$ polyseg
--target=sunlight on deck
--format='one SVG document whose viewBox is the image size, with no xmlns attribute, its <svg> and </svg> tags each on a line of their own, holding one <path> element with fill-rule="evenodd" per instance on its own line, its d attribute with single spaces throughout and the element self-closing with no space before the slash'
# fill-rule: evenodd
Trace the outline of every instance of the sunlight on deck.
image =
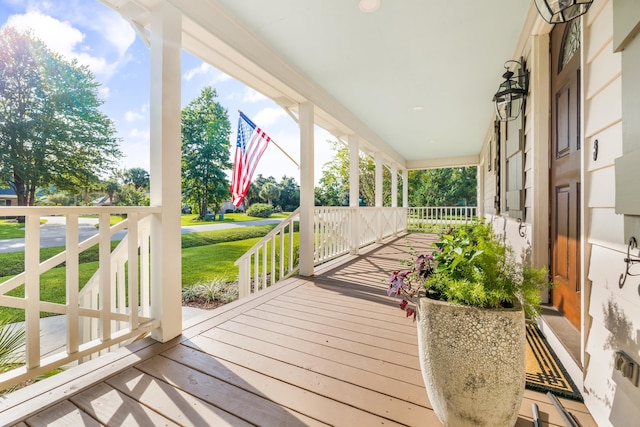
<svg viewBox="0 0 640 427">
<path fill-rule="evenodd" d="M 348 257 L 320 268 L 314 278 L 292 278 L 263 292 L 225 306 L 190 322 L 182 336 L 163 344 L 145 339 L 115 353 L 87 363 L 14 393 L 0 402 L 0 415 L 5 423 L 23 425 L 258 425 L 273 426 L 340 425 L 349 426 L 440 425 L 428 402 L 418 365 L 415 325 L 397 308 L 397 301 L 386 296 L 384 281 L 390 272 L 401 267 L 399 260 L 408 257 L 405 237 L 399 237 L 382 246 L 371 247 L 364 255 Z M 562 421 L 545 395 L 526 390 L 517 426 L 531 426 L 531 403 L 538 403 L 543 425 L 562 426 Z M 575 415 L 583 427 L 596 426 L 583 404 L 562 399 L 563 404 Z M 419 251 L 428 247 L 434 235 L 410 234 L 411 245 Z"/>
</svg>

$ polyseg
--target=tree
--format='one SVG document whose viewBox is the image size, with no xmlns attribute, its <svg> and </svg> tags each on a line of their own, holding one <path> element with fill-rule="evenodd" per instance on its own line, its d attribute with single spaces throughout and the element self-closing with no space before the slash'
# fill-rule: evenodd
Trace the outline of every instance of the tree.
<svg viewBox="0 0 640 427">
<path fill-rule="evenodd" d="M 143 189 L 136 189 L 133 184 L 127 184 L 120 187 L 117 194 L 117 199 L 116 204 L 122 206 L 149 206 L 150 200 L 148 196 L 144 193 Z"/>
<path fill-rule="evenodd" d="M 324 165 L 322 171 L 323 174 L 320 180 L 320 188 L 315 193 L 317 201 L 323 205 L 328 206 L 340 205 L 345 206 L 349 204 L 350 164 L 350 160 L 349 149 L 336 141 L 332 141 L 332 148 L 336 153 L 333 160 Z M 374 206 L 375 202 L 375 163 L 372 157 L 360 153 L 359 168 L 359 196 L 366 206 Z M 383 169 L 383 203 L 389 206 L 391 198 L 391 172 L 386 168 Z"/>
<path fill-rule="evenodd" d="M 114 196 L 116 192 L 120 190 L 120 186 L 117 181 L 111 180 L 105 184 L 105 192 L 106 190 L 108 197 L 109 195 L 109 203 L 112 207 L 114 204 Z"/>
<path fill-rule="evenodd" d="M 188 104 L 182 111 L 182 187 L 185 198 L 195 206 L 199 214 L 199 218 L 203 219 L 209 205 L 213 205 L 215 211 L 219 210 L 223 201 L 231 196 L 225 171 L 231 168 L 229 160 L 229 138 L 231 127 L 226 109 L 216 101 L 217 93 L 212 87 L 205 87 L 197 98 Z"/>
<path fill-rule="evenodd" d="M 299 186 L 292 177 L 283 176 L 278 186 L 280 190 L 279 200 L 279 204 L 284 211 L 289 212 L 293 211 L 300 206 L 300 188 Z"/>
<path fill-rule="evenodd" d="M 141 168 L 132 168 L 124 171 L 124 183 L 134 185 L 135 190 L 144 189 L 149 189 L 150 179 L 149 173 L 145 169 Z"/>
<path fill-rule="evenodd" d="M 267 204 L 273 206 L 273 201 L 280 196 L 280 190 L 277 185 L 273 184 L 274 183 L 266 182 L 260 190 L 260 197 L 267 200 Z"/>
<path fill-rule="evenodd" d="M 409 174 L 409 202 L 410 206 L 453 206 L 458 204 L 462 204 L 475 207 L 477 194 L 476 167 L 472 167 L 432 169 L 417 171 L 411 171 Z"/>
<path fill-rule="evenodd" d="M 96 176 L 109 170 L 121 155 L 118 146 L 113 122 L 98 110 L 102 103 L 97 94 L 98 85 L 87 67 L 78 65 L 77 61 L 68 61 L 48 49 L 43 42 L 29 34 L 20 34 L 14 28 L 7 27 L 0 31 L 0 182 L 10 182 L 18 197 L 18 205 L 33 205 L 36 188 L 52 184 L 62 188 L 67 188 L 84 178 L 93 181 Z"/>
</svg>

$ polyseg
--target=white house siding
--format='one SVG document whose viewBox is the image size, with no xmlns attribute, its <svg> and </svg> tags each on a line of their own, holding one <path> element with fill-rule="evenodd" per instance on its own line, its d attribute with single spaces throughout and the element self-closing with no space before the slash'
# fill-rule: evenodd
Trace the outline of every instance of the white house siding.
<svg viewBox="0 0 640 427">
<path fill-rule="evenodd" d="M 588 273 L 585 283 L 585 328 L 584 389 L 585 403 L 600 426 L 628 426 L 640 420 L 640 390 L 614 370 L 614 355 L 617 350 L 622 350 L 640 363 L 640 297 L 638 293 L 638 279 L 631 277 L 623 290 L 618 287 L 619 276 L 624 271 L 625 241 L 623 216 L 615 214 L 615 192 L 614 159 L 622 155 L 622 125 L 621 54 L 613 52 L 613 7 L 611 1 L 601 0 L 596 2 L 584 19 L 583 72 L 584 112 L 584 172 L 583 185 L 585 232 L 585 260 Z M 598 159 L 593 161 L 594 140 L 598 140 Z"/>
</svg>

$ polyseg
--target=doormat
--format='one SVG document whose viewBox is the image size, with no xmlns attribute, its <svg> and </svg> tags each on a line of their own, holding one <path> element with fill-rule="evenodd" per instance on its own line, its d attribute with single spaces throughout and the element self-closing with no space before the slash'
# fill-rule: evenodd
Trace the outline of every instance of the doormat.
<svg viewBox="0 0 640 427">
<path fill-rule="evenodd" d="M 526 331 L 527 344 L 526 351 L 526 388 L 544 393 L 549 392 L 557 396 L 572 399 L 582 402 L 583 399 L 579 391 L 542 334 L 535 324 L 527 324 Z"/>
</svg>

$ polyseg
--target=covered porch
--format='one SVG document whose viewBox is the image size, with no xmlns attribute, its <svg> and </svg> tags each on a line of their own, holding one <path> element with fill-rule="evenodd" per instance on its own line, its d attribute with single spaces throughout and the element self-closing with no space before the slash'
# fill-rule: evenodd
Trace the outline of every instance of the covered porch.
<svg viewBox="0 0 640 427">
<path fill-rule="evenodd" d="M 261 425 L 286 426 L 311 425 L 440 425 L 427 399 L 418 364 L 415 325 L 403 316 L 394 299 L 387 297 L 385 280 L 390 272 L 401 267 L 400 260 L 407 257 L 407 240 L 418 251 L 426 250 L 437 236 L 430 234 L 410 233 L 389 238 L 383 243 L 370 246 L 358 255 L 348 255 L 319 267 L 313 277 L 293 277 L 252 296 L 237 301 L 185 324 L 181 335 L 163 344 L 148 338 L 62 373 L 48 380 L 15 392 L 0 402 L 0 415 L 5 425 Z M 542 425 L 561 426 L 565 424 L 544 394 L 526 390 L 516 426 L 529 426 L 532 422 L 531 403 L 539 405 Z M 596 425 L 583 404 L 563 399 L 562 403 L 584 427 Z"/>
</svg>

